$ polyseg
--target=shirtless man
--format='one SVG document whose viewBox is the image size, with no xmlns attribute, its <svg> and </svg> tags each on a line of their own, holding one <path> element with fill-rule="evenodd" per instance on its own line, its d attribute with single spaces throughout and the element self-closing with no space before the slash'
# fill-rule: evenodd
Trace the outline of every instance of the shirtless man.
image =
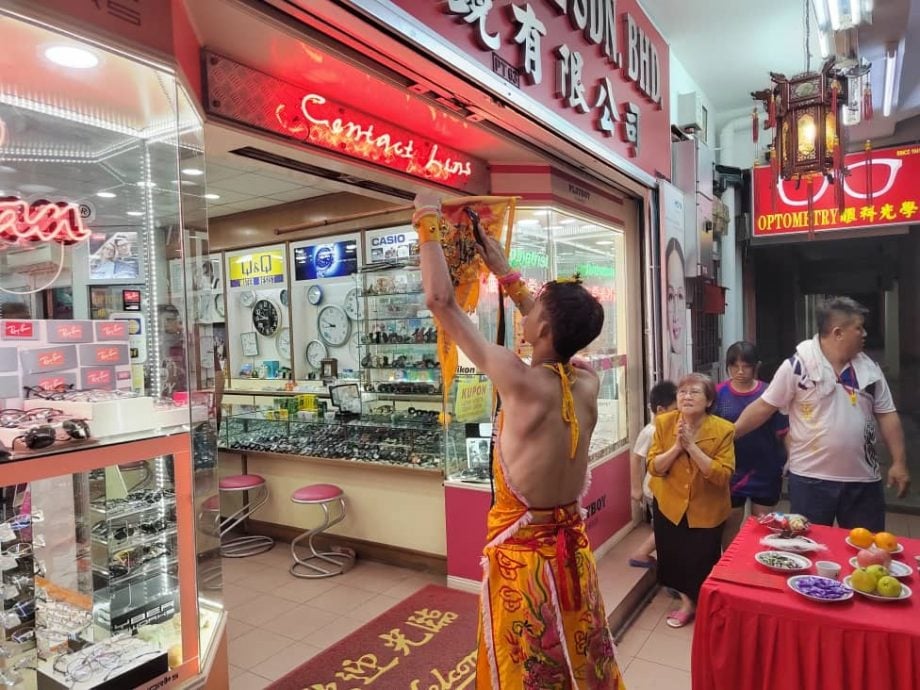
<svg viewBox="0 0 920 690">
<path fill-rule="evenodd" d="M 596 566 L 587 538 L 579 504 L 586 487 L 590 438 L 596 424 L 599 378 L 586 366 L 575 368 L 570 359 L 600 334 L 604 316 L 602 306 L 576 281 L 550 281 L 534 300 L 518 274 L 512 272 L 498 243 L 488 239 L 480 254 L 524 315 L 523 335 L 533 347 L 532 363 L 528 366 L 512 351 L 488 342 L 455 301 L 453 285 L 440 243 L 439 199 L 423 193 L 417 197 L 413 222 L 419 231 L 421 266 L 426 302 L 443 330 L 498 389 L 503 405 L 495 464 L 496 500 L 489 514 L 488 543 L 485 548 L 477 679 L 477 689 L 526 687 L 623 688 L 597 583 Z"/>
</svg>

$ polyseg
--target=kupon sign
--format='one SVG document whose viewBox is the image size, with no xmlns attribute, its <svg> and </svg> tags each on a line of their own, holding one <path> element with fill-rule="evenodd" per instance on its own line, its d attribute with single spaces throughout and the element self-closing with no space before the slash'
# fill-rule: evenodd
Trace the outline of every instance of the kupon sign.
<svg viewBox="0 0 920 690">
<path fill-rule="evenodd" d="M 562 115 L 566 120 L 621 155 L 630 158 L 645 171 L 670 176 L 668 46 L 646 16 L 636 0 L 543 0 L 534 3 L 515 0 L 448 0 L 444 2 L 420 2 L 416 0 L 392 0 L 397 5 L 528 96 Z M 514 103 L 525 108 L 527 103 Z"/>
<path fill-rule="evenodd" d="M 846 165 L 849 173 L 844 180 L 844 204 L 842 212 L 838 207 L 833 188 L 824 178 L 816 183 L 812 208 L 813 218 L 809 218 L 807 185 L 781 180 L 774 189 L 774 179 L 768 166 L 755 168 L 753 185 L 754 237 L 759 238 L 807 233 L 813 228 L 815 232 L 915 223 L 920 213 L 920 194 L 916 182 L 920 177 L 920 146 L 872 150 L 870 157 L 863 151 L 846 156 Z"/>
<path fill-rule="evenodd" d="M 310 84 L 307 73 L 299 85 L 286 82 L 223 57 L 209 54 L 206 58 L 208 95 L 207 102 L 209 113 L 357 159 L 459 189 L 465 189 L 485 174 L 485 165 L 480 161 L 440 143 L 433 142 L 394 124 L 336 101 L 335 94 L 327 93 L 319 86 Z"/>
</svg>

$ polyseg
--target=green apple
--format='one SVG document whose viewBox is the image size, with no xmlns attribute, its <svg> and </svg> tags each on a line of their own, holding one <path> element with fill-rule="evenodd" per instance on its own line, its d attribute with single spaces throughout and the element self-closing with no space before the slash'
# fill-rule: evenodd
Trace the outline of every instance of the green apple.
<svg viewBox="0 0 920 690">
<path fill-rule="evenodd" d="M 867 571 L 875 577 L 877 581 L 884 577 L 889 576 L 889 571 L 883 565 L 875 564 L 877 565 L 872 565 L 866 568 Z"/>
<path fill-rule="evenodd" d="M 877 578 L 870 572 L 863 568 L 859 568 L 852 573 L 850 577 L 851 584 L 853 588 L 861 592 L 868 593 L 872 593 L 876 590 L 877 582 Z"/>
<path fill-rule="evenodd" d="M 877 585 L 878 593 L 886 597 L 896 598 L 900 596 L 901 590 L 901 583 L 896 578 L 889 576 L 885 576 L 878 581 Z"/>
</svg>

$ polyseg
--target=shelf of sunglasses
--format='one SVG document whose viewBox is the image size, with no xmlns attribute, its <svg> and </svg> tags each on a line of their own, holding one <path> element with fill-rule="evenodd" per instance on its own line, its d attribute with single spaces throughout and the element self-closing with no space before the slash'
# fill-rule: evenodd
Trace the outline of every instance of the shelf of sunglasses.
<svg viewBox="0 0 920 690">
<path fill-rule="evenodd" d="M 141 578 L 156 574 L 168 573 L 178 567 L 179 561 L 177 555 L 167 553 L 153 557 L 149 560 L 138 565 L 133 569 L 127 568 L 128 573 L 120 574 L 121 570 L 116 566 L 113 570 L 112 566 L 93 564 L 93 575 L 99 577 L 101 586 L 106 586 L 110 588 L 135 581 Z"/>
<path fill-rule="evenodd" d="M 418 343 L 410 341 L 405 343 L 360 343 L 358 346 L 359 349 L 364 349 L 369 350 L 378 347 L 426 347 L 431 350 L 437 349 L 438 345 L 436 342 L 424 343 Z"/>
<path fill-rule="evenodd" d="M 154 533 L 139 535 L 135 532 L 134 536 L 121 540 L 110 540 L 93 534 L 93 544 L 105 547 L 111 550 L 120 551 L 146 546 L 155 543 L 177 536 L 177 525 L 171 525 L 167 528 Z M 115 528 L 115 533 L 120 528 Z"/>
<path fill-rule="evenodd" d="M 377 292 L 376 290 L 368 290 L 366 289 L 361 292 L 359 296 L 362 297 L 375 298 L 382 297 L 422 295 L 424 294 L 424 290 L 381 292 Z"/>
<path fill-rule="evenodd" d="M 248 457 L 269 459 L 281 457 L 312 462 L 317 464 L 333 466 L 340 466 L 343 462 L 368 468 L 387 471 L 421 473 L 443 476 L 443 471 L 441 467 L 442 460 L 440 454 L 433 458 L 431 462 L 423 465 L 416 465 L 409 463 L 386 462 L 381 460 L 362 460 L 345 457 L 327 457 L 291 452 L 284 453 L 278 451 L 231 448 L 220 447 L 220 451 L 244 454 Z"/>
<path fill-rule="evenodd" d="M 379 371 L 397 371 L 401 370 L 420 371 L 427 371 L 440 372 L 440 364 L 433 366 L 412 366 L 407 364 L 402 366 L 361 366 L 362 370 Z"/>
<path fill-rule="evenodd" d="M 120 507 L 126 504 L 113 504 L 111 499 L 105 502 L 105 505 L 94 503 L 90 505 L 91 510 L 96 513 L 104 516 L 109 521 L 122 519 L 137 516 L 151 511 L 175 508 L 176 501 L 174 493 L 163 496 L 158 502 L 153 503 L 147 502 L 145 506 L 138 502 L 125 507 Z"/>
<path fill-rule="evenodd" d="M 435 317 L 426 315 L 424 316 L 419 315 L 413 316 L 388 316 L 390 315 L 380 316 L 370 313 L 363 316 L 362 319 L 364 321 L 369 325 L 374 322 L 395 321 L 403 322 L 408 321 L 421 321 L 433 323 Z"/>
<path fill-rule="evenodd" d="M 159 573 L 145 579 L 126 582 L 123 586 L 109 588 L 107 600 L 97 602 L 94 608 L 94 613 L 97 619 L 108 625 L 114 617 L 116 620 L 124 613 L 145 603 L 160 600 L 165 596 L 174 595 L 179 589 L 178 579 L 168 574 Z"/>
<path fill-rule="evenodd" d="M 424 393 L 412 394 L 384 393 L 377 392 L 372 394 L 379 400 L 383 400 L 397 402 L 427 402 L 440 401 L 443 396 L 439 393 L 422 394 Z"/>
</svg>

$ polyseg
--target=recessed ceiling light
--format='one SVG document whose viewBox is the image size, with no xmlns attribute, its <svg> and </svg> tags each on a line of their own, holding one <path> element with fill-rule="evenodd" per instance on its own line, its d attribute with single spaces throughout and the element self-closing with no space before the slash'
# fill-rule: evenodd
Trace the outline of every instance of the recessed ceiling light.
<svg viewBox="0 0 920 690">
<path fill-rule="evenodd" d="M 564 218 L 559 222 L 563 225 L 568 225 L 579 222 L 576 220 L 578 219 L 573 218 Z"/>
<path fill-rule="evenodd" d="M 54 192 L 56 188 L 47 185 L 37 184 L 24 184 L 20 186 L 20 190 L 29 193 L 49 193 Z"/>
<path fill-rule="evenodd" d="M 208 193 L 203 195 L 204 199 L 214 200 L 219 199 L 221 198 L 219 194 L 212 193 Z"/>
<path fill-rule="evenodd" d="M 156 183 L 152 181 L 139 181 L 138 183 L 137 181 L 137 186 L 142 187 L 151 187 L 151 188 L 156 186 Z"/>
<path fill-rule="evenodd" d="M 52 62 L 60 66 L 77 69 L 88 69 L 96 66 L 99 62 L 98 57 L 93 53 L 85 49 L 72 46 L 51 46 L 45 50 L 45 57 Z"/>
<path fill-rule="evenodd" d="M 127 210 L 126 215 L 133 216 L 142 216 L 144 212 L 138 211 L 128 211 Z"/>
<path fill-rule="evenodd" d="M 615 243 L 614 241 L 610 240 L 597 240 L 599 241 L 595 241 L 595 245 L 601 246 L 605 246 L 614 245 Z"/>
<path fill-rule="evenodd" d="M 203 170 L 196 168 L 185 168 L 181 170 L 182 174 L 193 176 L 199 176 L 204 174 Z"/>
<path fill-rule="evenodd" d="M 112 192 L 104 191 L 96 193 L 96 196 L 102 198 L 115 198 L 116 194 Z"/>
<path fill-rule="evenodd" d="M 540 225 L 540 220 L 528 218 L 524 218 L 517 221 L 518 225 L 531 227 Z"/>
</svg>

